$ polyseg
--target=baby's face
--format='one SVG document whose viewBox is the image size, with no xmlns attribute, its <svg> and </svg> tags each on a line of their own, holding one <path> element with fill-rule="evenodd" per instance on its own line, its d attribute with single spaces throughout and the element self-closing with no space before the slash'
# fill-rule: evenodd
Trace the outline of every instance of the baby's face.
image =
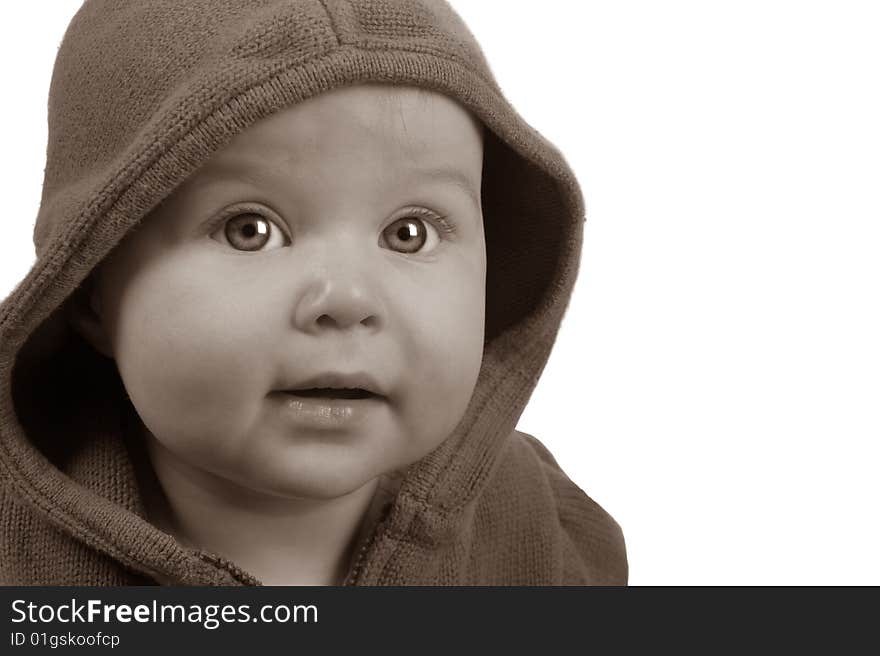
<svg viewBox="0 0 880 656">
<path fill-rule="evenodd" d="M 482 357 L 484 323 L 486 259 L 480 196 L 483 140 L 477 124 L 465 110 L 443 95 L 404 88 L 367 85 L 332 91 L 268 117 L 244 131 L 185 182 L 125 240 L 101 269 L 98 287 L 104 331 L 130 398 L 155 442 L 177 470 L 195 472 L 215 482 L 286 497 L 330 498 L 351 492 L 381 474 L 411 464 L 438 446 L 461 419 L 474 389 Z M 374 387 L 377 395 L 360 399 L 333 399 L 293 394 L 283 390 L 339 386 Z M 362 375 L 364 379 L 318 380 L 324 374 Z"/>
</svg>

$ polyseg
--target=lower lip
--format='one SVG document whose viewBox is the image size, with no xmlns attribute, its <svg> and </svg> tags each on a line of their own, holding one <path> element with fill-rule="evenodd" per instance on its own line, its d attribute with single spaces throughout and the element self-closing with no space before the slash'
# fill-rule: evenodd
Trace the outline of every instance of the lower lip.
<svg viewBox="0 0 880 656">
<path fill-rule="evenodd" d="M 289 420 L 299 424 L 315 428 L 323 428 L 327 429 L 342 428 L 356 424 L 362 421 L 371 413 L 384 403 L 384 398 L 376 396 L 359 399 L 352 399 L 298 396 L 285 392 L 277 392 L 284 416 Z"/>
</svg>

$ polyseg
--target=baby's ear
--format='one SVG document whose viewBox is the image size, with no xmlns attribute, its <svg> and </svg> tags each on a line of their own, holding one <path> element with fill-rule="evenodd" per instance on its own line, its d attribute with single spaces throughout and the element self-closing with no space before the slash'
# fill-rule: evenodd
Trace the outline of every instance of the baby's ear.
<svg viewBox="0 0 880 656">
<path fill-rule="evenodd" d="M 105 356 L 112 359 L 113 354 L 103 322 L 101 302 L 94 275 L 90 274 L 80 285 L 71 297 L 68 303 L 67 314 L 68 324 L 100 353 Z"/>
</svg>

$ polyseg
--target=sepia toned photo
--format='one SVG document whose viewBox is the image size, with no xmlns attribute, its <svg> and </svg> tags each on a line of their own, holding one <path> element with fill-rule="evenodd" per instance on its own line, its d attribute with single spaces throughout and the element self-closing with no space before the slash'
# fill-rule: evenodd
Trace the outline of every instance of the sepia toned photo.
<svg viewBox="0 0 880 656">
<path fill-rule="evenodd" d="M 0 589 L 28 602 L 16 587 L 145 587 L 154 600 L 196 586 L 202 595 L 286 595 L 280 614 L 319 598 L 296 598 L 284 588 L 309 585 L 308 595 L 373 594 L 349 588 L 406 587 L 399 610 L 358 597 L 357 607 L 402 618 L 408 610 L 432 619 L 413 589 L 461 588 L 466 618 L 497 612 L 511 628 L 585 616 L 617 612 L 652 587 L 872 586 L 880 584 L 877 464 L 880 460 L 880 288 L 880 121 L 878 13 L 868 2 L 761 2 L 501 0 L 46 0 L 0 6 L 4 201 L 0 266 Z M 22 603 L 10 645 L 23 646 L 41 619 Z M 529 598 L 534 616 L 516 619 L 503 604 Z M 699 611 L 670 609 L 699 623 Z"/>
</svg>

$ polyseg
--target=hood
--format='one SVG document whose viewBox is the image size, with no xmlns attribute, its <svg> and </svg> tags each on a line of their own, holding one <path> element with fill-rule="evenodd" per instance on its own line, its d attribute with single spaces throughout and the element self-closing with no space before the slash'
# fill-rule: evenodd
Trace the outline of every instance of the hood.
<svg viewBox="0 0 880 656">
<path fill-rule="evenodd" d="M 193 0 L 185 1 L 87 0 L 74 17 L 59 48 L 49 92 L 47 157 L 41 202 L 34 232 L 37 262 L 0 307 L 0 473 L 4 486 L 53 529 L 56 539 L 66 536 L 145 576 L 188 583 L 242 582 L 233 565 L 194 555 L 145 519 L 132 457 L 115 436 L 130 404 L 113 362 L 97 354 L 68 325 L 69 300 L 87 276 L 146 215 L 236 134 L 275 111 L 331 89 L 367 81 L 421 87 L 448 95 L 472 112 L 486 127 L 482 196 L 487 251 L 486 330 L 482 367 L 468 410 L 452 434 L 434 451 L 406 469 L 387 521 L 392 530 L 414 543 L 436 545 L 454 533 L 466 507 L 485 487 L 546 363 L 577 276 L 584 220 L 583 200 L 575 177 L 561 154 L 521 118 L 504 97 L 471 33 L 446 2 L 426 0 Z"/>
</svg>

